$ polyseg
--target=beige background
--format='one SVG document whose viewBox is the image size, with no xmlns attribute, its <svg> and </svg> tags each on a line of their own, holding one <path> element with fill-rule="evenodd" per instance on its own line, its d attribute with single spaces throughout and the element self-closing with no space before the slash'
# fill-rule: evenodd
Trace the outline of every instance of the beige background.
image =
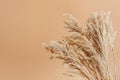
<svg viewBox="0 0 120 80">
<path fill-rule="evenodd" d="M 86 20 L 91 12 L 103 10 L 101 11 L 108 11 L 110 10 L 112 12 L 111 17 L 113 22 L 114 28 L 117 32 L 117 37 L 115 43 L 116 58 L 117 70 L 117 80 L 119 80 L 120 78 L 120 68 L 119 70 L 120 65 L 119 56 L 120 56 L 119 51 L 120 43 L 119 45 L 120 39 L 120 8 L 119 10 L 120 4 L 120 0 L 0 0 L 0 80 L 76 80 L 65 76 L 61 74 L 66 71 L 65 70 L 62 65 L 61 61 L 49 60 L 50 55 L 49 53 L 45 51 L 44 47 L 42 45 L 43 42 L 48 42 L 51 40 L 56 40 L 60 39 L 63 35 L 65 35 L 67 30 L 64 29 L 64 25 L 63 22 L 64 18 L 62 15 L 67 12 L 68 13 L 72 13 L 83 25 Z M 110 53 L 109 59 L 112 72 L 114 72 L 113 67 L 112 55 Z"/>
</svg>

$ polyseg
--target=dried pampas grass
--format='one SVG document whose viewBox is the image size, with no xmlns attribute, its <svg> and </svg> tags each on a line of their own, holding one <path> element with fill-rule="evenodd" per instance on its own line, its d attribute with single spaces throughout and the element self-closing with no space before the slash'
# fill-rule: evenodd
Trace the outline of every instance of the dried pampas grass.
<svg viewBox="0 0 120 80">
<path fill-rule="evenodd" d="M 65 14 L 66 17 L 67 15 L 67 19 L 65 22 L 66 26 L 65 26 L 70 34 L 71 35 L 66 36 L 61 40 L 57 42 L 53 41 L 47 44 L 46 49 L 52 53 L 52 55 L 51 59 L 54 58 L 56 58 L 62 60 L 64 64 L 68 66 L 70 69 L 74 70 L 73 74 L 71 75 L 75 76 L 77 74 L 82 77 L 87 79 L 88 80 L 113 80 L 109 69 L 109 65 L 107 64 L 108 58 L 108 51 L 111 49 L 113 49 L 113 43 L 115 36 L 115 32 L 113 31 L 112 24 L 109 18 L 110 13 L 101 12 L 99 13 L 95 12 L 97 13 L 93 13 L 88 19 L 86 25 L 86 27 L 81 26 L 75 18 L 70 14 Z"/>
</svg>

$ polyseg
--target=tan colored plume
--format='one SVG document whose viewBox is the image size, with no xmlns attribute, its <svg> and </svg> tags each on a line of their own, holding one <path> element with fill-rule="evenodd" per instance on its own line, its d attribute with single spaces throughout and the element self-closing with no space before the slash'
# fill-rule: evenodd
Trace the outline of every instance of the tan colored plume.
<svg viewBox="0 0 120 80">
<path fill-rule="evenodd" d="M 113 80 L 112 76 L 109 69 L 108 60 L 108 51 L 114 47 L 113 44 L 115 36 L 116 33 L 113 30 L 112 26 L 112 22 L 110 20 L 110 16 L 109 18 L 110 13 L 103 12 L 97 13 L 98 12 L 91 14 L 91 15 L 88 19 L 85 27 L 81 26 L 77 20 L 70 14 L 65 14 L 66 17 L 67 15 L 67 20 L 65 20 L 66 28 L 67 28 L 69 33 L 71 33 L 67 36 L 63 36 L 65 37 L 61 40 L 56 42 L 57 41 L 53 41 L 49 42 L 46 46 L 46 49 L 52 53 L 52 57 L 50 58 L 56 58 L 62 60 L 64 64 L 68 66 L 73 72 L 72 76 L 76 76 L 76 74 L 84 78 L 86 78 L 86 80 Z"/>
</svg>

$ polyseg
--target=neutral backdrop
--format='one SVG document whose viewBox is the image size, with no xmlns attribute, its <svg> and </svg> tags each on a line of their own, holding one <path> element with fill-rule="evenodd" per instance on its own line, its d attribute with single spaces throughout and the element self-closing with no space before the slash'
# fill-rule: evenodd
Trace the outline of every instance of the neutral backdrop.
<svg viewBox="0 0 120 80">
<path fill-rule="evenodd" d="M 112 18 L 114 28 L 117 32 L 117 36 L 115 42 L 115 53 L 117 69 L 117 80 L 119 80 L 120 78 L 120 71 L 119 66 L 120 68 L 120 62 L 119 58 L 120 54 L 119 55 L 120 49 L 120 31 L 120 0 L 0 0 L 0 80 L 76 80 L 78 79 L 70 78 L 67 77 L 61 74 L 65 72 L 65 68 L 62 65 L 62 61 L 51 60 L 49 59 L 50 55 L 44 48 L 42 44 L 42 43 L 46 43 L 52 40 L 58 40 L 62 37 L 67 34 L 66 29 L 64 29 L 64 18 L 63 14 L 66 13 L 70 13 L 74 15 L 80 22 L 83 26 L 84 25 L 87 19 L 92 12 L 99 11 L 111 11 L 111 20 Z M 111 52 L 109 54 L 109 63 L 113 76 L 114 74 L 114 63 Z"/>
</svg>

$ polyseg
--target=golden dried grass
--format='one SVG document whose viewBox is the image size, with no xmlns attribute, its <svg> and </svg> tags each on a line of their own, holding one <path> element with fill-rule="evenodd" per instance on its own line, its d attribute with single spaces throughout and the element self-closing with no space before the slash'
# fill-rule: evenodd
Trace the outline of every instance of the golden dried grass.
<svg viewBox="0 0 120 80">
<path fill-rule="evenodd" d="M 52 41 L 46 45 L 46 49 L 52 53 L 51 59 L 54 58 L 56 58 L 62 60 L 64 64 L 68 66 L 70 69 L 74 70 L 73 74 L 71 75 L 75 76 L 77 74 L 82 77 L 86 78 L 88 80 L 113 80 L 109 69 L 109 65 L 107 64 L 108 58 L 108 54 L 110 49 L 113 49 L 113 44 L 115 36 L 115 32 L 113 31 L 112 24 L 109 17 L 110 13 L 108 13 L 102 12 L 98 13 L 97 12 L 92 14 L 91 15 L 88 19 L 86 25 L 86 27 L 81 26 L 77 20 L 70 14 L 65 14 L 66 17 L 67 15 L 67 19 L 65 22 L 66 26 L 65 26 L 70 34 L 67 36 L 66 36 L 61 40 L 57 42 L 56 41 Z"/>
</svg>

